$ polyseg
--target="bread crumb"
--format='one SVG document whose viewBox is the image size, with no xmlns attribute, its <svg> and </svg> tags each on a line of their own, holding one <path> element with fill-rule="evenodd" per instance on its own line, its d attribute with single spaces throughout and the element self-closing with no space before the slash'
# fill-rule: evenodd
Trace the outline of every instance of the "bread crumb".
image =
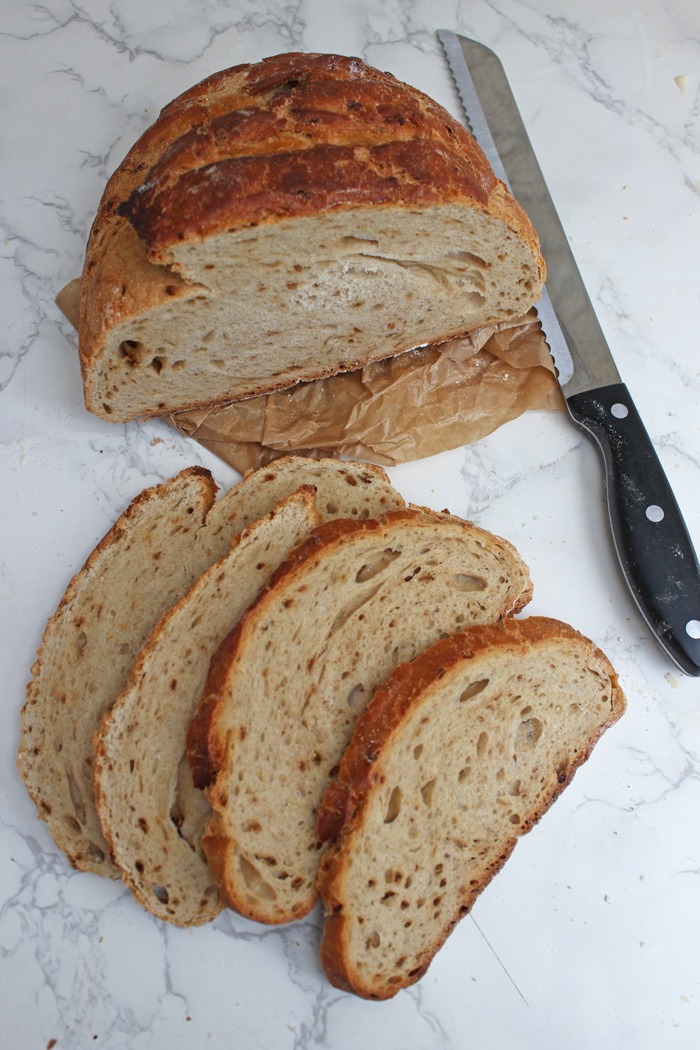
<svg viewBox="0 0 700 1050">
<path fill-rule="evenodd" d="M 674 81 L 679 89 L 681 94 L 685 94 L 690 84 L 690 79 L 688 75 L 682 74 L 674 77 Z"/>
<path fill-rule="evenodd" d="M 668 672 L 664 676 L 669 685 L 673 688 L 679 688 L 679 682 L 677 678 L 672 673 Z"/>
</svg>

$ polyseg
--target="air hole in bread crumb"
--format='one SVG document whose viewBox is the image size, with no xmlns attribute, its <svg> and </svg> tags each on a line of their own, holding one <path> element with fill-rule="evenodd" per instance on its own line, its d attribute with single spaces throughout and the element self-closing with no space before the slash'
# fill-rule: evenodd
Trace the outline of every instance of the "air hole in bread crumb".
<svg viewBox="0 0 700 1050">
<path fill-rule="evenodd" d="M 145 350 L 144 344 L 136 340 L 129 339 L 120 343 L 118 350 L 119 355 L 133 365 L 141 363 Z"/>
<path fill-rule="evenodd" d="M 355 578 L 358 583 L 366 582 L 386 569 L 394 560 L 400 556 L 400 551 L 388 548 L 383 551 L 372 561 L 363 565 L 358 571 Z"/>
<path fill-rule="evenodd" d="M 543 723 L 537 718 L 532 717 L 522 721 L 519 726 L 516 734 L 515 747 L 516 752 L 526 751 L 535 747 L 543 732 Z"/>
<path fill-rule="evenodd" d="M 255 865 L 242 854 L 239 858 L 239 866 L 243 880 L 247 888 L 252 891 L 255 895 L 265 900 L 275 900 L 277 895 L 274 888 L 264 879 Z"/>
<path fill-rule="evenodd" d="M 460 703 L 464 702 L 474 697 L 483 691 L 489 685 L 489 679 L 485 678 L 471 683 L 461 694 L 459 698 Z"/>
<path fill-rule="evenodd" d="M 477 741 L 476 750 L 478 756 L 482 756 L 485 752 L 488 744 L 488 734 L 484 731 L 482 731 L 479 736 Z"/>
<path fill-rule="evenodd" d="M 381 941 L 379 933 L 375 930 L 366 940 L 366 949 L 379 948 Z"/>
<path fill-rule="evenodd" d="M 350 708 L 354 707 L 361 703 L 366 697 L 366 692 L 362 684 L 356 684 L 349 693 L 347 699 L 347 703 Z"/>
<path fill-rule="evenodd" d="M 158 375 L 161 371 L 163 366 L 163 362 L 162 358 L 156 356 L 151 360 L 150 365 L 151 369 Z"/>
<path fill-rule="evenodd" d="M 449 585 L 454 589 L 463 592 L 470 592 L 486 590 L 487 584 L 485 579 L 467 574 L 458 573 L 449 581 Z"/>
<path fill-rule="evenodd" d="M 392 791 L 388 802 L 384 820 L 385 825 L 391 823 L 397 819 L 401 810 L 402 798 L 401 788 L 397 785 Z"/>
<path fill-rule="evenodd" d="M 86 810 L 84 801 L 76 778 L 70 766 L 66 765 L 65 769 L 65 773 L 70 796 L 76 817 L 83 826 L 86 820 Z"/>
<path fill-rule="evenodd" d="M 413 755 L 414 759 L 418 759 L 420 756 L 424 748 L 424 744 L 419 744 L 414 747 L 413 751 Z"/>
<path fill-rule="evenodd" d="M 421 789 L 421 794 L 424 804 L 429 807 L 432 805 L 433 795 L 436 781 L 434 777 L 433 779 L 427 782 Z"/>
<path fill-rule="evenodd" d="M 169 894 L 166 887 L 159 885 L 154 885 L 151 887 L 154 895 L 159 902 L 166 905 L 169 901 Z"/>
<path fill-rule="evenodd" d="M 510 823 L 516 825 L 520 824 L 521 820 L 520 816 L 516 813 L 512 813 L 509 818 Z"/>
</svg>

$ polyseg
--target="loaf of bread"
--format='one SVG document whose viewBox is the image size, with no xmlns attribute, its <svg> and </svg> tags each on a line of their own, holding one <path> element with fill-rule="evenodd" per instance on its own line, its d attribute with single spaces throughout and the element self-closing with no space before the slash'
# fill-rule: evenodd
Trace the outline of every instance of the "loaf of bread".
<svg viewBox="0 0 700 1050">
<path fill-rule="evenodd" d="M 79 340 L 86 404 L 92 412 L 114 421 L 231 401 L 347 370 L 523 314 L 539 299 L 545 268 L 532 226 L 466 130 L 427 95 L 350 57 L 289 53 L 215 74 L 172 102 L 134 147 L 109 181 L 89 238 L 82 280 Z"/>
<path fill-rule="evenodd" d="M 208 567 L 225 556 L 235 535 L 250 523 L 272 511 L 276 504 L 306 484 L 313 487 L 322 521 L 339 515 L 359 520 L 405 505 L 381 468 L 365 464 L 286 457 L 260 471 L 251 473 L 215 503 L 216 487 L 208 471 L 192 467 L 162 485 L 142 492 L 91 554 L 82 570 L 76 575 L 46 629 L 31 678 L 22 715 L 18 767 L 31 796 L 56 841 L 76 868 L 114 877 L 121 875 L 112 861 L 95 808 L 93 789 L 93 737 L 104 715 L 126 685 L 134 660 L 162 615 L 181 598 Z"/>
<path fill-rule="evenodd" d="M 214 656 L 202 700 L 188 735 L 188 751 L 196 785 L 205 787 L 214 812 L 201 842 L 225 901 L 243 915 L 264 923 L 283 923 L 303 916 L 315 905 L 319 844 L 316 831 L 317 811 L 329 778 L 334 776 L 357 719 L 374 690 L 394 668 L 444 636 L 470 624 L 495 621 L 522 608 L 532 595 L 528 570 L 510 543 L 451 515 L 410 508 L 367 522 L 335 521 L 321 527 L 283 563 L 266 591 L 254 602 Z"/>
<path fill-rule="evenodd" d="M 536 617 L 469 629 L 438 644 L 398 670 L 375 694 L 356 727 L 336 782 L 327 789 L 318 820 L 319 837 L 334 842 L 322 858 L 318 885 L 327 910 L 320 956 L 329 979 L 338 987 L 370 999 L 387 999 L 423 976 L 439 947 L 513 850 L 517 837 L 528 831 L 563 790 L 604 730 L 621 717 L 626 704 L 609 661 L 592 643 L 563 623 Z"/>
</svg>

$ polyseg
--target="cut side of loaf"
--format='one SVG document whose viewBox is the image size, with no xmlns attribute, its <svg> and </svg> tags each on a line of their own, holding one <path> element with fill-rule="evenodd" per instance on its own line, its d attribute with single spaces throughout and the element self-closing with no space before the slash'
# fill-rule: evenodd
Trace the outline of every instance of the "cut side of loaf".
<svg viewBox="0 0 700 1050">
<path fill-rule="evenodd" d="M 532 225 L 461 124 L 423 93 L 354 59 L 337 55 L 285 55 L 225 71 L 168 108 L 110 181 L 88 245 L 83 275 L 79 337 L 87 408 L 112 421 L 228 402 L 350 369 L 524 314 L 538 300 L 544 280 L 544 265 Z"/>
<path fill-rule="evenodd" d="M 192 467 L 162 485 L 143 491 L 120 517 L 70 583 L 56 611 L 47 624 L 27 690 L 27 698 L 22 713 L 18 768 L 41 818 L 45 820 L 57 845 L 64 851 L 75 868 L 115 877 L 119 874 L 112 861 L 95 811 L 92 787 L 92 738 L 104 713 L 124 686 L 136 654 L 162 613 L 184 594 L 201 570 L 192 556 L 197 536 L 214 502 L 217 487 L 207 471 Z"/>
<path fill-rule="evenodd" d="M 471 629 L 441 642 L 398 670 L 375 694 L 355 730 L 335 783 L 328 788 L 319 816 L 319 837 L 334 840 L 322 859 L 318 885 L 327 911 L 320 957 L 333 985 L 369 999 L 385 999 L 421 978 L 439 947 L 513 850 L 517 839 L 535 824 L 570 781 L 602 733 L 622 715 L 626 704 L 613 670 L 603 653 L 590 641 L 559 621 L 536 617 Z"/>
<path fill-rule="evenodd" d="M 249 526 L 233 544 L 228 554 L 200 577 L 188 593 L 160 620 L 136 661 L 125 689 L 105 716 L 95 742 L 95 794 L 101 825 L 123 877 L 140 903 L 159 918 L 184 926 L 201 924 L 214 918 L 221 908 L 218 891 L 201 848 L 201 832 L 210 809 L 203 794 L 193 786 L 185 753 L 186 732 L 206 681 L 210 657 L 249 604 L 259 595 L 280 563 L 319 523 L 313 489 L 304 489 L 284 501 L 273 513 Z"/>
<path fill-rule="evenodd" d="M 320 846 L 316 831 L 317 811 L 329 778 L 333 778 L 356 721 L 375 688 L 400 664 L 444 636 L 472 623 L 495 621 L 523 607 L 532 595 L 528 571 L 511 544 L 460 519 L 414 508 L 391 513 L 383 519 L 363 522 L 337 521 L 321 527 L 280 567 L 268 589 L 253 604 L 213 658 L 203 698 L 188 735 L 188 752 L 196 784 L 206 788 L 214 813 L 203 838 L 204 849 L 226 902 L 245 916 L 266 923 L 283 923 L 307 914 L 317 899 L 315 884 Z"/>
<path fill-rule="evenodd" d="M 110 857 L 95 808 L 93 789 L 93 738 L 103 716 L 126 685 L 135 657 L 162 615 L 183 596 L 200 575 L 228 552 L 232 538 L 251 522 L 270 513 L 278 503 L 306 484 L 313 486 L 322 521 L 337 516 L 361 519 L 405 504 L 380 467 L 290 456 L 246 477 L 215 502 L 216 486 L 207 471 L 193 467 L 160 486 L 141 492 L 93 552 L 82 570 L 76 575 L 47 627 L 34 667 L 21 722 L 21 739 L 18 766 L 31 796 L 56 841 L 75 867 L 118 878 L 120 873 Z"/>
</svg>

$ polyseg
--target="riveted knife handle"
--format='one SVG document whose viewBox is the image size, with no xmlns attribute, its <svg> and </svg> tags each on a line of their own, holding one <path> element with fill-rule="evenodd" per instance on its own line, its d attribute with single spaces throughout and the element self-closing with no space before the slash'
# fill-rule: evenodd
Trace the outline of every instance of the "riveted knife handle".
<svg viewBox="0 0 700 1050">
<path fill-rule="evenodd" d="M 700 676 L 700 566 L 680 510 L 654 448 L 625 384 L 617 383 L 567 397 L 569 410 L 576 423 L 593 437 L 601 450 L 604 459 L 608 508 L 617 555 L 630 589 L 645 620 L 664 650 L 685 674 Z"/>
</svg>

